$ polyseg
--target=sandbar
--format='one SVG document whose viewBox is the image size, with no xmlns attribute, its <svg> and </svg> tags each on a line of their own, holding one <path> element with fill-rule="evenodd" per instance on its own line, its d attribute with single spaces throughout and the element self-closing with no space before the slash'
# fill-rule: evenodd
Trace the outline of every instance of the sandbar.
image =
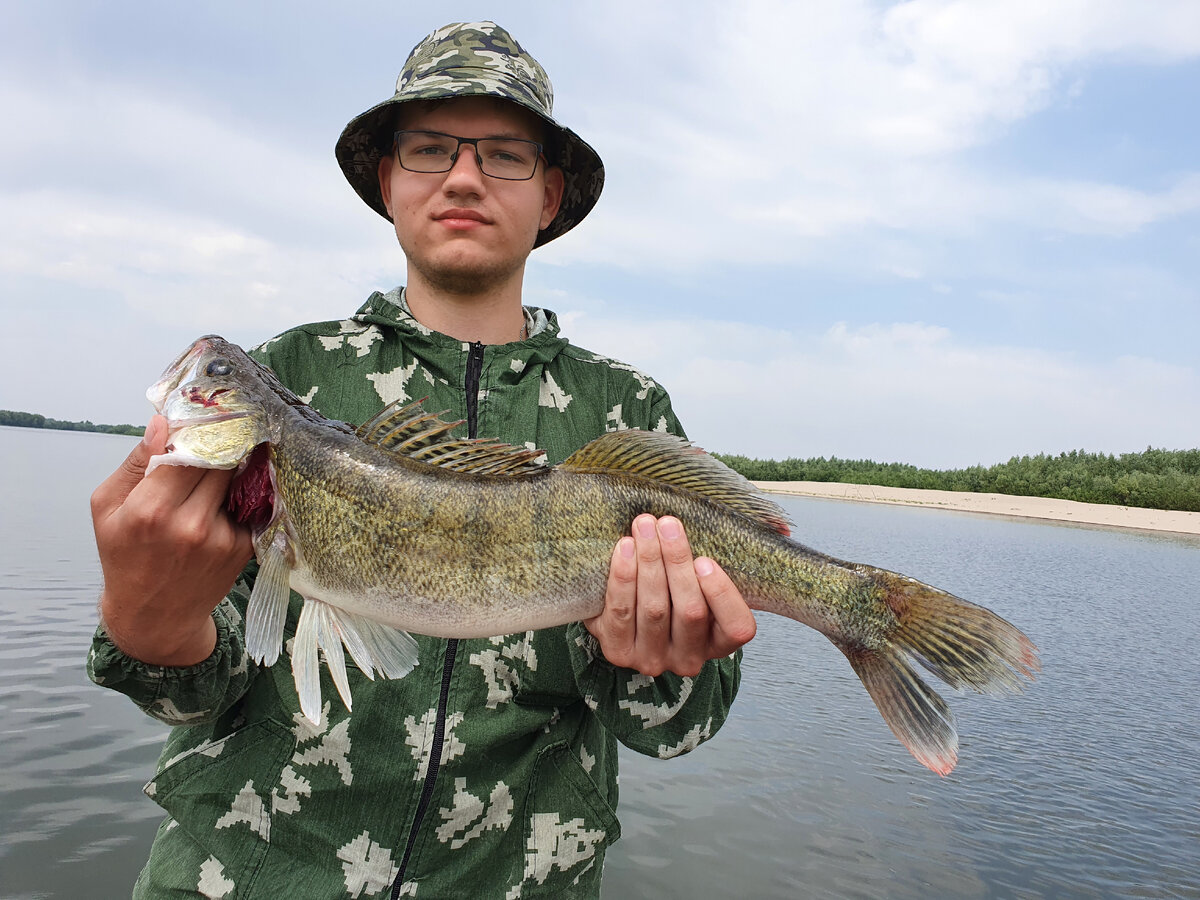
<svg viewBox="0 0 1200 900">
<path fill-rule="evenodd" d="M 897 488 L 840 483 L 806 482 L 763 482 L 754 483 L 767 492 L 832 499 L 916 506 L 964 512 L 1048 520 L 1092 526 L 1200 535 L 1200 512 L 1168 511 L 1032 497 L 997 494 Z"/>
</svg>

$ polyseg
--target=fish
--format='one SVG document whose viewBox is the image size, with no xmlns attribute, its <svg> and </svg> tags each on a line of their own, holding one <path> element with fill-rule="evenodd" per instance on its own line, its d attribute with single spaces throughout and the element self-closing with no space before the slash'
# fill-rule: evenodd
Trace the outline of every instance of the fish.
<svg viewBox="0 0 1200 900">
<path fill-rule="evenodd" d="M 983 607 L 896 572 L 831 557 L 795 541 L 786 512 L 742 476 L 682 438 L 659 432 L 624 430 L 603 434 L 555 466 L 546 465 L 542 451 L 454 434 L 459 424 L 425 410 L 421 402 L 394 402 L 358 427 L 325 418 L 282 385 L 273 372 L 218 335 L 195 340 L 146 392 L 151 404 L 168 420 L 168 451 L 149 460 L 147 474 L 163 464 L 236 470 L 226 503 L 230 514 L 250 528 L 259 568 L 245 614 L 247 652 L 261 666 L 279 661 L 290 590 L 304 598 L 290 657 L 300 710 L 316 725 L 321 717 L 320 651 L 345 706 L 352 709 L 345 652 L 368 677 L 401 678 L 420 662 L 411 632 L 441 637 L 480 638 L 583 621 L 602 612 L 612 549 L 640 513 L 680 518 L 694 553 L 717 560 L 753 609 L 793 619 L 825 635 L 844 655 L 892 732 L 919 763 L 943 777 L 958 763 L 958 735 L 949 704 L 920 677 L 916 663 L 952 687 L 986 693 L 1017 693 L 1041 671 L 1038 648 L 1020 629 Z"/>
</svg>

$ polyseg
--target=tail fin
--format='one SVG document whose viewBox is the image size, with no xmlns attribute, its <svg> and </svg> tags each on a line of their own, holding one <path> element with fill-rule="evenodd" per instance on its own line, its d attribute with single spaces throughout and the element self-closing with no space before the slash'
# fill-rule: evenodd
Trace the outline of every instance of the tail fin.
<svg viewBox="0 0 1200 900">
<path fill-rule="evenodd" d="M 941 776 L 950 773 L 956 764 L 958 741 L 952 714 L 946 702 L 926 685 L 906 658 L 907 653 L 953 688 L 970 688 L 978 692 L 1011 693 L 1022 691 L 1021 675 L 1032 680 L 1040 669 L 1036 646 L 1020 630 L 989 610 L 904 576 L 875 569 L 870 575 L 884 590 L 884 600 L 899 621 L 887 647 L 871 649 L 839 644 L 891 730 L 917 760 Z"/>
</svg>

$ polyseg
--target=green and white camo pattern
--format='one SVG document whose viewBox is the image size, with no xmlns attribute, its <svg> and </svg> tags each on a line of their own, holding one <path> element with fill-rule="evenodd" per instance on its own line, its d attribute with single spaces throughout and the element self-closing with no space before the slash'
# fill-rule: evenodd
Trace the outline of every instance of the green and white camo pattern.
<svg viewBox="0 0 1200 900">
<path fill-rule="evenodd" d="M 187 669 L 148 666 L 124 655 L 98 630 L 87 665 L 94 682 L 128 694 L 146 713 L 174 726 L 146 793 L 168 812 L 134 892 L 135 897 L 387 897 L 397 876 L 430 761 L 447 641 L 417 635 L 421 664 L 403 679 L 370 681 L 351 668 L 354 714 L 329 701 L 316 728 L 300 712 L 288 663 L 263 669 L 246 658 L 241 621 L 256 570 L 254 564 L 214 612 L 219 642 L 210 659 Z M 647 677 L 607 664 L 587 629 L 574 625 L 457 643 L 439 773 L 404 876 L 401 896 L 423 898 L 597 897 L 604 852 L 621 835 L 616 812 L 617 740 L 637 751 L 665 759 L 692 750 L 722 726 L 738 685 L 740 655 L 709 663 L 699 677 Z M 571 345 L 560 336 L 554 314 L 529 309 L 530 339 L 486 348 L 480 386 L 478 434 L 546 449 L 552 464 L 603 432 L 632 427 L 682 433 L 665 390 L 635 369 Z M 422 327 L 407 314 L 400 290 L 372 296 L 352 319 L 300 327 L 269 341 L 253 353 L 326 416 L 359 423 L 388 401 L 428 397 L 428 409 L 465 417 L 464 380 L 468 345 Z M 284 647 L 289 651 L 300 602 L 294 594 Z M 324 696 L 336 694 L 325 672 Z"/>
<path fill-rule="evenodd" d="M 565 233 L 579 223 L 595 205 L 604 184 L 604 167 L 597 153 L 577 135 L 553 119 L 553 91 L 549 77 L 541 65 L 518 44 L 507 31 L 491 21 L 449 24 L 431 33 L 412 50 L 397 81 L 394 96 L 359 115 L 348 124 L 337 143 L 335 153 L 344 175 L 362 199 L 377 212 L 390 220 L 379 190 L 377 173 L 380 157 L 391 151 L 398 104 L 419 100 L 436 100 L 465 96 L 492 96 L 513 102 L 534 113 L 553 130 L 555 138 L 545 151 L 552 164 L 562 167 L 565 177 L 564 197 L 558 215 L 539 235 L 534 246 L 539 246 Z"/>
</svg>

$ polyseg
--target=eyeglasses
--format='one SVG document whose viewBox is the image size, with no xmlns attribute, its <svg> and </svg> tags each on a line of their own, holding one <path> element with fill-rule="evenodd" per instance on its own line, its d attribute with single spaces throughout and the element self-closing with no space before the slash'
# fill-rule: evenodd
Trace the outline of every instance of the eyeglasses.
<svg viewBox="0 0 1200 900">
<path fill-rule="evenodd" d="M 517 181 L 532 179 L 544 146 L 533 141 L 515 138 L 467 138 L 431 131 L 400 130 L 394 133 L 394 144 L 401 167 L 409 171 L 420 173 L 442 173 L 450 171 L 456 162 L 463 143 L 473 146 L 476 161 L 482 173 L 497 179 Z"/>
</svg>

